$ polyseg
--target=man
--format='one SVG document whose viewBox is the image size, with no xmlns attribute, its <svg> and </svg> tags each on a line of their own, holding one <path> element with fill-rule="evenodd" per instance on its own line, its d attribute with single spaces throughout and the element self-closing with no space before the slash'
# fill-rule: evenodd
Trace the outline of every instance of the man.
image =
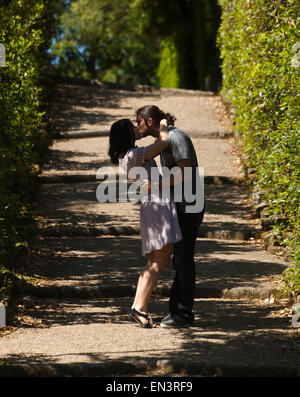
<svg viewBox="0 0 300 397">
<path fill-rule="evenodd" d="M 174 197 L 179 174 L 180 176 L 181 192 L 187 192 L 186 185 L 193 192 L 188 192 L 194 201 L 188 201 L 183 193 L 181 200 L 177 203 L 177 213 L 183 239 L 174 245 L 173 258 L 173 265 L 176 272 L 171 291 L 169 303 L 169 313 L 160 323 L 161 327 L 179 327 L 192 325 L 194 320 L 193 308 L 195 293 L 195 272 L 194 251 L 198 228 L 202 222 L 204 213 L 203 202 L 203 190 L 199 191 L 199 185 L 198 162 L 194 147 L 191 140 L 186 133 L 174 126 L 175 118 L 171 115 L 162 111 L 156 106 L 148 105 L 137 110 L 137 121 L 139 131 L 144 137 L 150 135 L 156 138 L 158 137 L 160 126 L 160 120 L 167 119 L 169 137 L 168 135 L 169 145 L 160 155 L 162 167 L 167 167 L 168 171 L 175 167 L 179 167 L 177 174 L 170 177 L 170 172 L 168 175 L 172 193 Z M 199 194 L 201 197 L 201 206 L 198 205 Z M 164 186 L 164 177 L 159 186 Z"/>
</svg>

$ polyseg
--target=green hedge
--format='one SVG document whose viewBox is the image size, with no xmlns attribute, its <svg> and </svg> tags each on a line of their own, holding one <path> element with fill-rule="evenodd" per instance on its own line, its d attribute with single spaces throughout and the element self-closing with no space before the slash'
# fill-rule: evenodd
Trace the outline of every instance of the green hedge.
<svg viewBox="0 0 300 397">
<path fill-rule="evenodd" d="M 176 88 L 180 86 L 180 79 L 177 64 L 178 64 L 176 47 L 173 37 L 167 37 L 161 41 L 160 60 L 159 65 L 157 71 L 157 76 L 160 82 L 161 86 L 168 88 Z"/>
<path fill-rule="evenodd" d="M 160 55 L 160 61 L 157 73 L 161 86 L 173 88 L 203 89 L 207 88 L 217 91 L 219 82 L 221 79 L 219 51 L 216 45 L 216 38 L 220 20 L 220 8 L 218 7 L 217 0 L 185 0 L 168 6 L 169 11 L 164 14 L 160 12 L 159 16 L 163 15 L 163 22 L 167 27 L 163 26 L 159 32 L 163 36 Z M 160 7 L 156 9 L 160 11 Z"/>
<path fill-rule="evenodd" d="M 8 270 L 15 270 L 19 264 L 20 257 L 26 250 L 32 234 L 33 219 L 30 210 L 30 204 L 36 187 L 35 183 L 39 168 L 41 150 L 47 143 L 47 134 L 45 133 L 43 113 L 40 106 L 45 99 L 43 88 L 43 73 L 47 60 L 46 49 L 49 45 L 50 38 L 54 27 L 54 1 L 13 0 L 0 2 L 0 43 L 4 44 L 6 51 L 6 62 L 5 67 L 0 67 L 0 209 L 0 270 L 4 273 Z"/>
<path fill-rule="evenodd" d="M 246 165 L 254 170 L 253 185 L 264 192 L 264 197 L 268 204 L 268 215 L 276 216 L 278 220 L 273 227 L 275 235 L 278 239 L 279 243 L 289 248 L 292 264 L 288 271 L 284 273 L 284 279 L 289 290 L 296 294 L 300 294 L 300 263 L 299 259 L 300 247 L 299 203 L 300 185 L 299 180 L 300 164 L 299 157 L 300 149 L 299 132 L 300 86 L 300 70 L 292 60 L 295 56 L 295 44 L 300 42 L 299 31 L 298 4 L 297 0 L 219 0 L 222 10 L 222 20 L 218 38 L 218 43 L 221 51 L 223 80 L 222 96 L 232 106 L 236 132 L 240 135 L 245 151 Z"/>
<path fill-rule="evenodd" d="M 161 44 L 159 65 L 157 71 L 159 82 L 162 87 L 197 89 L 202 89 L 206 88 L 216 90 L 221 79 L 219 52 L 216 43 L 216 37 L 220 22 L 221 11 L 217 0 L 135 0 L 134 3 L 141 14 L 139 19 L 144 25 L 144 29 L 148 37 L 158 37 Z"/>
</svg>

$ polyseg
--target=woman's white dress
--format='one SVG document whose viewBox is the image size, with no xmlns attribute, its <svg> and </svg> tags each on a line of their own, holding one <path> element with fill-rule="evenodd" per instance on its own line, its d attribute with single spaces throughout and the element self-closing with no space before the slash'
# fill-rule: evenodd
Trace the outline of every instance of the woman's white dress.
<svg viewBox="0 0 300 397">
<path fill-rule="evenodd" d="M 176 204 L 169 198 L 163 197 L 158 191 L 150 194 L 145 193 L 141 198 L 140 217 L 140 230 L 142 242 L 142 255 L 148 254 L 155 250 L 158 250 L 167 244 L 172 242 L 175 243 L 181 240 L 182 236 L 178 221 L 177 215 Z M 156 162 L 152 159 L 145 160 L 146 147 L 137 147 L 129 150 L 121 161 L 121 165 L 127 173 L 134 167 L 143 167 L 146 171 L 147 177 L 151 182 L 151 178 L 156 180 L 160 177 L 158 168 Z"/>
</svg>

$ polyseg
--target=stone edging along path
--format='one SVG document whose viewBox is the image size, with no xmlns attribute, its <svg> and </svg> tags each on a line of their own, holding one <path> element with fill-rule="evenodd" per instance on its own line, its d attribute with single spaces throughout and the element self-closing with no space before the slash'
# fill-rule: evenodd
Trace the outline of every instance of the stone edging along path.
<svg viewBox="0 0 300 397">
<path fill-rule="evenodd" d="M 92 286 L 77 287 L 71 286 L 50 286 L 44 287 L 34 286 L 17 280 L 13 288 L 13 293 L 29 296 L 35 296 L 41 298 L 53 298 L 57 299 L 62 298 L 80 298 L 84 299 L 99 298 L 132 297 L 134 297 L 136 286 L 134 285 L 122 286 L 111 285 L 106 285 L 102 287 Z M 195 298 L 208 299 L 206 298 L 231 299 L 267 299 L 277 295 L 279 291 L 274 287 L 236 287 L 228 289 L 215 288 L 211 287 L 204 287 L 197 285 L 195 291 Z M 158 286 L 153 290 L 153 296 L 170 297 L 170 287 Z"/>
<path fill-rule="evenodd" d="M 86 173 L 84 174 L 57 175 L 44 175 L 46 176 L 41 175 L 39 178 L 39 182 L 44 184 L 69 183 L 73 183 L 96 182 L 96 173 Z M 204 184 L 221 185 L 245 185 L 246 181 L 244 177 L 237 177 L 215 176 L 204 176 Z M 116 181 L 118 181 L 118 174 L 116 177 Z"/>
<path fill-rule="evenodd" d="M 59 132 L 55 132 L 51 133 L 51 139 L 76 139 L 83 138 L 102 137 L 109 136 L 109 129 L 104 129 L 102 130 L 90 130 L 92 131 L 85 130 L 79 131 Z M 203 131 L 199 130 L 198 132 L 193 132 L 189 133 L 189 137 L 197 137 L 199 132 L 203 138 L 214 139 L 227 139 L 233 137 L 233 133 L 224 131 L 215 131 L 211 132 Z"/>
<path fill-rule="evenodd" d="M 242 366 L 238 364 L 229 366 L 223 363 L 208 364 L 204 362 L 192 360 L 188 360 L 183 361 L 178 359 L 163 360 L 144 358 L 146 359 L 114 360 L 97 363 L 59 364 L 51 363 L 44 365 L 39 364 L 35 365 L 28 365 L 24 364 L 18 365 L 0 366 L 0 377 L 103 377 L 135 376 L 137 375 L 149 377 L 154 376 L 194 376 L 213 377 L 300 377 L 299 370 L 291 365 L 290 367 L 277 365 L 259 366 Z M 161 382 L 164 382 L 162 377 Z"/>
</svg>

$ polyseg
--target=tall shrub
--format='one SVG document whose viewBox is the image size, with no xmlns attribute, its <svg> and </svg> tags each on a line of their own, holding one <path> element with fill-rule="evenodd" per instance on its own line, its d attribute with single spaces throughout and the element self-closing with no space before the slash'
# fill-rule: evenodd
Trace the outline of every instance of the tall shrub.
<svg viewBox="0 0 300 397">
<path fill-rule="evenodd" d="M 134 4 L 141 13 L 141 18 L 144 25 L 144 29 L 150 38 L 154 36 L 158 37 L 161 41 L 160 61 L 157 73 L 159 78 L 160 85 L 165 87 L 180 88 L 203 89 L 203 88 L 216 89 L 221 76 L 220 67 L 219 50 L 216 45 L 216 37 L 220 21 L 220 8 L 216 0 L 135 0 Z"/>
<path fill-rule="evenodd" d="M 54 26 L 54 1 L 13 0 L 0 2 L 0 43 L 4 44 L 6 51 L 6 65 L 0 68 L 0 269 L 13 269 L 17 266 L 19 255 L 27 246 L 31 233 L 32 217 L 30 213 L 30 203 L 35 187 L 34 183 L 38 172 L 39 154 L 40 143 L 47 139 L 43 127 L 43 113 L 40 109 L 42 94 L 42 74 L 47 60 L 46 49 L 49 44 Z"/>
<path fill-rule="evenodd" d="M 299 203 L 300 185 L 299 181 L 300 163 L 299 117 L 300 99 L 299 85 L 300 69 L 293 64 L 295 44 L 300 41 L 299 33 L 298 2 L 294 0 L 219 0 L 222 10 L 222 20 L 218 38 L 218 43 L 221 51 L 223 80 L 222 95 L 232 106 L 235 123 L 235 128 L 238 132 L 244 145 L 247 165 L 255 170 L 253 184 L 264 192 L 264 197 L 268 204 L 268 214 L 279 219 L 273 226 L 275 234 L 283 245 L 289 246 L 293 265 L 285 274 L 285 279 L 289 288 L 295 293 L 300 293 L 299 248 L 300 235 L 299 212 Z"/>
<path fill-rule="evenodd" d="M 178 66 L 177 53 L 175 43 L 173 37 L 167 37 L 161 41 L 160 60 L 159 65 L 157 71 L 157 77 L 159 78 L 160 84 L 164 87 L 169 88 L 180 87 L 180 81 L 177 64 Z"/>
</svg>

